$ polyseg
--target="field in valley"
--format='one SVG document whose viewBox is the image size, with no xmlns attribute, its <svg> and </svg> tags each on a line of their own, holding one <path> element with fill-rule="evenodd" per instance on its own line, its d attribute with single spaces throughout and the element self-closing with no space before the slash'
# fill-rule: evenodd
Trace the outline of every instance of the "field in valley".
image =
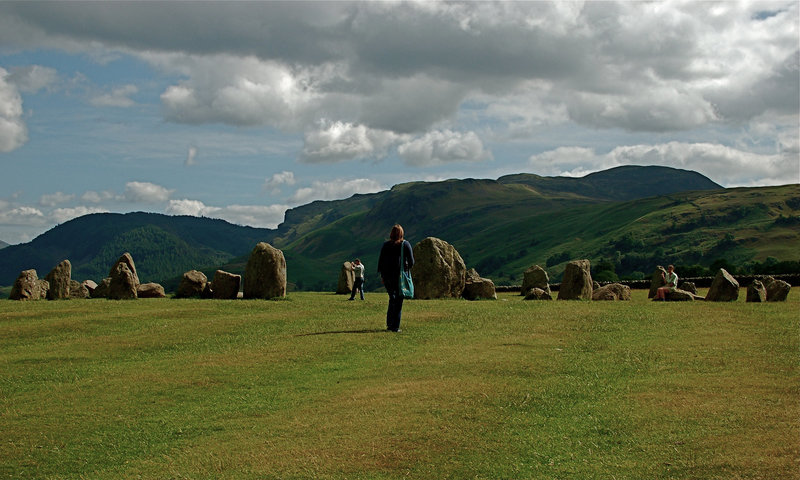
<svg viewBox="0 0 800 480">
<path fill-rule="evenodd" d="M 278 301 L 143 300 L 124 302 L 89 300 L 24 302 L 0 301 L 0 478 L 270 478 L 379 479 L 412 478 L 749 479 L 800 478 L 800 288 L 794 288 L 786 303 L 745 304 L 743 289 L 736 303 L 657 303 L 646 300 L 646 291 L 635 291 L 632 302 L 530 302 L 513 293 L 501 294 L 499 301 L 406 301 L 401 334 L 384 332 L 386 295 L 368 293 L 366 301 L 346 302 L 346 296 L 300 292 Z"/>
</svg>

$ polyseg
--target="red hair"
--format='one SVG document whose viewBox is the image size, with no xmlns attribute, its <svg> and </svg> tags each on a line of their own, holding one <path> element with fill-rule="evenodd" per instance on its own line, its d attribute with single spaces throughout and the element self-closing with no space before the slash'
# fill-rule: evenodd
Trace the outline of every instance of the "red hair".
<svg viewBox="0 0 800 480">
<path fill-rule="evenodd" d="M 404 231 L 402 225 L 397 224 L 392 227 L 390 234 L 390 240 L 396 243 L 401 243 L 404 239 Z"/>
</svg>

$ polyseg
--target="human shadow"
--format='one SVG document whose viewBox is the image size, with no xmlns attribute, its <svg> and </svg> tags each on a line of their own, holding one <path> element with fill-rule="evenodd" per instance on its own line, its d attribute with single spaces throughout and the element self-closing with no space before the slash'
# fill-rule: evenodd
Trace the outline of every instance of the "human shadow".
<svg viewBox="0 0 800 480">
<path fill-rule="evenodd" d="M 358 334 L 377 333 L 386 332 L 386 329 L 364 329 L 360 330 L 344 330 L 332 331 L 316 332 L 300 334 L 295 335 L 296 337 L 305 336 L 325 335 L 338 334 Z"/>
</svg>

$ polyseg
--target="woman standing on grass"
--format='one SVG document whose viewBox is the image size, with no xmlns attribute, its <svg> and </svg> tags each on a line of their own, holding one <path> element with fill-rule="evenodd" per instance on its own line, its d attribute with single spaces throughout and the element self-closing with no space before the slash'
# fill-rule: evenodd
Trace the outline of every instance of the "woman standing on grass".
<svg viewBox="0 0 800 480">
<path fill-rule="evenodd" d="M 390 234 L 390 239 L 383 244 L 378 261 L 378 272 L 389 296 L 389 302 L 387 312 L 387 330 L 394 332 L 400 332 L 399 328 L 401 319 L 403 302 L 404 298 L 400 289 L 399 280 L 401 269 L 408 270 L 414 265 L 413 251 L 409 242 L 404 240 L 404 231 L 401 225 L 397 224 L 392 227 Z M 401 251 L 403 256 L 404 265 L 400 265 Z"/>
</svg>

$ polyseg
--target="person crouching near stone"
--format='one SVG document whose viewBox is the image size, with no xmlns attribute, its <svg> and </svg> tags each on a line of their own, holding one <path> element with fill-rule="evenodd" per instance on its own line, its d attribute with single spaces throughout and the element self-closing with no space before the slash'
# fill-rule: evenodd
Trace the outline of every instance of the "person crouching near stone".
<svg viewBox="0 0 800 480">
<path fill-rule="evenodd" d="M 666 285 L 658 288 L 656 292 L 655 300 L 665 301 L 668 293 L 677 290 L 678 277 L 674 270 L 674 266 L 670 264 L 667 268 L 666 276 L 662 271 L 662 277 Z"/>
<path fill-rule="evenodd" d="M 351 270 L 354 272 L 354 284 L 352 290 L 351 296 L 348 300 L 354 300 L 357 290 L 360 294 L 360 299 L 364 301 L 364 293 L 363 289 L 364 285 L 364 276 L 365 266 L 361 263 L 360 259 L 355 259 L 352 264 Z"/>
</svg>

